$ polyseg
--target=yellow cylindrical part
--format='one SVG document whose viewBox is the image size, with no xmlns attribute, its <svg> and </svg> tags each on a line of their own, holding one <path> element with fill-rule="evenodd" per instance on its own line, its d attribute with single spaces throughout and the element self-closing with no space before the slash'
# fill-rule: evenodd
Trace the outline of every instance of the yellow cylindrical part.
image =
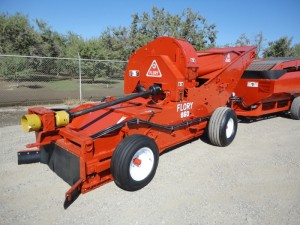
<svg viewBox="0 0 300 225">
<path fill-rule="evenodd" d="M 65 126 L 69 124 L 69 114 L 65 111 L 58 111 L 55 113 L 56 125 L 57 127 L 61 127 Z"/>
<path fill-rule="evenodd" d="M 34 114 L 25 114 L 27 115 L 23 115 L 21 119 L 21 124 L 25 132 L 38 131 L 41 129 L 42 123 L 38 115 Z"/>
</svg>

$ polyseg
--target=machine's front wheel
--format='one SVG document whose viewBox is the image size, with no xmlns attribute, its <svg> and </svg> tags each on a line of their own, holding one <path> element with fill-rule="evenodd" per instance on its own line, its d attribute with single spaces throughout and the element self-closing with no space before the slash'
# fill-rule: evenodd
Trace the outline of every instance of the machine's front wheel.
<svg viewBox="0 0 300 225">
<path fill-rule="evenodd" d="M 234 140 L 237 130 L 237 117 L 235 112 L 231 109 L 227 107 L 218 107 L 213 113 L 209 121 L 208 128 L 208 135 L 211 142 L 213 144 L 217 146 L 224 147 L 228 145 Z"/>
<path fill-rule="evenodd" d="M 155 174 L 158 165 L 159 157 L 159 153 L 158 148 L 156 144 L 153 140 L 148 137 L 144 135 L 135 134 L 127 137 L 122 140 L 117 147 L 114 152 L 111 161 L 111 172 L 113 176 L 115 183 L 121 188 L 128 191 L 135 191 L 140 189 L 146 186 L 153 178 Z"/>
<path fill-rule="evenodd" d="M 299 96 L 295 98 L 294 99 L 292 103 L 290 111 L 291 115 L 291 118 L 296 120 L 300 120 L 300 96 Z"/>
</svg>

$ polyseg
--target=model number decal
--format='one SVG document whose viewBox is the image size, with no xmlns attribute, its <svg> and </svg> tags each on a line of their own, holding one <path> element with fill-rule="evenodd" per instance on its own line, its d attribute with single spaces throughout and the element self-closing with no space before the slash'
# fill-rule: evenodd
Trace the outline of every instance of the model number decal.
<svg viewBox="0 0 300 225">
<path fill-rule="evenodd" d="M 180 113 L 180 117 L 183 118 L 190 116 L 190 110 L 192 110 L 193 104 L 193 102 L 189 102 L 185 103 L 181 103 L 177 104 L 177 112 Z"/>
</svg>

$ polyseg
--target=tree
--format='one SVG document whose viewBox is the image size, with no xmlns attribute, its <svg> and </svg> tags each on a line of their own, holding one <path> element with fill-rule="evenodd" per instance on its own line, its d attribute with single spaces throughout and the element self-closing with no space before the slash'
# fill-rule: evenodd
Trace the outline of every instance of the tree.
<svg viewBox="0 0 300 225">
<path fill-rule="evenodd" d="M 19 13 L 15 14 L 10 16 L 7 14 L 0 14 L 0 53 L 11 54 L 31 55 L 35 55 L 57 57 L 61 56 L 64 48 L 66 40 L 64 36 L 52 30 L 50 26 L 45 22 L 41 20 L 35 20 L 38 30 L 35 30 L 34 26 L 30 22 L 27 16 L 25 16 Z"/>
<path fill-rule="evenodd" d="M 262 51 L 265 40 L 262 32 L 258 32 L 260 33 L 256 34 L 252 40 L 244 33 L 242 33 L 236 41 L 234 45 L 239 46 L 255 45 L 256 47 L 257 56 L 258 58 L 261 57 L 261 51 Z"/>
<path fill-rule="evenodd" d="M 38 42 L 35 49 L 33 53 L 34 54 L 42 56 L 56 57 L 60 57 L 62 54 L 65 47 L 66 39 L 62 35 L 57 32 L 53 31 L 51 28 L 45 21 L 36 19 L 36 24 L 38 27 Z"/>
<path fill-rule="evenodd" d="M 250 40 L 246 35 L 244 32 L 243 35 L 242 33 L 236 41 L 235 44 L 237 46 L 245 46 L 250 45 Z"/>
<path fill-rule="evenodd" d="M 78 56 L 78 54 L 81 50 L 85 43 L 84 39 L 79 35 L 76 35 L 78 34 L 72 32 L 68 32 L 66 36 L 65 37 L 66 40 L 65 45 L 66 46 L 63 50 L 63 56 L 73 58 L 77 58 Z"/>
<path fill-rule="evenodd" d="M 80 52 L 80 54 L 81 58 L 86 59 L 94 59 L 103 60 L 107 59 L 106 48 L 105 50 L 103 42 L 99 39 L 93 38 L 95 39 L 91 39 L 84 43 Z M 84 75 L 86 75 L 93 81 L 91 82 L 95 82 L 96 77 L 101 77 L 105 75 L 107 67 L 105 63 L 93 61 L 83 61 L 82 64 L 82 69 L 84 73 Z"/>
<path fill-rule="evenodd" d="M 106 57 L 110 59 L 127 60 L 129 56 L 132 52 L 133 47 L 132 44 L 130 37 L 129 31 L 126 27 L 112 28 L 108 27 L 101 35 L 99 39 L 100 39 L 106 51 Z"/>
<path fill-rule="evenodd" d="M 19 82 L 20 78 L 26 76 L 27 76 L 30 74 L 31 70 L 30 65 L 29 67 L 28 62 L 25 58 L 9 57 L 2 57 L 0 61 L 0 74 L 5 76 L 6 79 L 17 81 Z"/>
<path fill-rule="evenodd" d="M 178 15 L 173 15 L 167 12 L 162 8 L 153 7 L 151 13 L 143 12 L 141 15 L 136 13 L 132 15 L 132 22 L 130 27 L 107 28 L 100 36 L 98 41 L 102 43 L 101 52 L 97 56 L 103 57 L 103 53 L 105 53 L 105 57 L 111 59 L 116 59 L 127 60 L 132 52 L 154 39 L 160 36 L 172 36 L 188 40 L 197 50 L 208 48 L 214 46 L 217 32 L 215 24 L 208 24 L 204 17 L 188 8 Z M 89 42 L 94 40 L 84 40 L 73 33 L 69 33 L 65 36 L 53 30 L 45 21 L 37 19 L 35 22 L 37 29 L 29 23 L 28 17 L 18 13 L 12 16 L 5 14 L 0 14 L 0 53 L 9 53 L 44 56 L 55 57 L 60 57 L 64 56 L 71 57 L 77 57 L 78 52 L 93 53 L 93 48 Z M 41 65 L 50 74 L 50 68 L 38 62 L 34 62 L 36 68 L 41 69 Z M 91 50 L 86 49 L 91 47 Z M 92 56 L 91 54 L 86 54 Z"/>
<path fill-rule="evenodd" d="M 62 54 L 64 57 L 73 58 L 78 58 L 78 53 L 80 53 L 83 48 L 83 47 L 85 44 L 85 42 L 83 38 L 75 33 L 71 32 L 67 32 L 69 33 L 65 36 L 66 41 L 65 43 L 66 47 L 63 50 Z M 63 65 L 66 70 L 66 73 L 70 75 L 73 79 L 78 73 L 78 61 L 76 60 L 65 60 L 63 61 L 64 65 Z"/>
<path fill-rule="evenodd" d="M 254 43 L 256 47 L 257 57 L 261 57 L 261 53 L 264 47 L 264 43 L 266 39 L 263 37 L 263 33 L 261 32 L 260 32 L 256 35 L 255 35 L 254 39 Z"/>
<path fill-rule="evenodd" d="M 215 24 L 209 24 L 207 23 L 205 18 L 198 13 L 193 12 L 189 7 L 188 9 L 184 10 L 181 17 L 182 22 L 181 23 L 181 27 L 179 27 L 179 30 L 181 30 L 179 38 L 182 38 L 188 40 L 197 50 L 204 49 L 211 47 L 213 47 L 215 44 L 216 37 L 217 31 L 215 30 L 216 26 Z"/>
<path fill-rule="evenodd" d="M 134 46 L 135 40 L 131 38 L 130 37 L 130 30 L 125 27 L 120 27 L 118 28 L 107 28 L 107 30 L 103 32 L 100 38 L 104 46 L 107 60 L 108 59 L 113 60 L 113 59 L 126 61 L 129 57 L 133 51 L 134 49 L 133 44 Z M 112 77 L 120 77 L 124 70 L 124 63 L 116 63 L 108 62 L 104 65 L 106 65 L 105 75 L 107 78 Z"/>
<path fill-rule="evenodd" d="M 282 37 L 275 41 L 272 41 L 268 43 L 269 46 L 264 50 L 263 55 L 265 57 L 288 57 L 293 55 L 293 50 L 291 46 L 292 38 L 288 38 L 287 36 L 283 37 Z"/>
<path fill-rule="evenodd" d="M 293 52 L 292 55 L 295 56 L 300 57 L 300 43 L 295 45 L 294 44 L 292 51 Z"/>
<path fill-rule="evenodd" d="M 37 39 L 36 33 L 33 27 L 30 23 L 27 16 L 21 15 L 19 12 L 14 15 L 10 16 L 7 14 L 1 14 L 0 17 L 0 53 L 11 54 L 16 54 L 29 55 L 31 49 L 36 45 Z"/>
<path fill-rule="evenodd" d="M 36 19 L 36 24 L 38 28 L 37 35 L 37 39 L 36 43 L 34 47 L 31 51 L 31 55 L 43 56 L 52 57 L 61 57 L 64 51 L 66 43 L 66 39 L 62 35 L 57 32 L 53 31 L 51 27 L 45 21 Z M 36 69 L 46 74 L 60 74 L 63 67 L 61 61 L 50 59 L 44 59 L 42 60 L 35 60 L 34 63 Z"/>
<path fill-rule="evenodd" d="M 189 8 L 183 11 L 181 15 L 174 15 L 165 12 L 164 8 L 160 9 L 153 7 L 151 15 L 145 12 L 141 15 L 135 14 L 132 16 L 133 20 L 131 24 L 130 36 L 134 50 L 142 46 L 148 42 L 160 36 L 173 36 L 178 38 L 182 38 L 187 40 L 198 50 L 207 48 L 215 45 L 216 33 L 217 33 L 215 24 L 208 24 L 205 18 L 198 13 L 194 12 Z"/>
</svg>

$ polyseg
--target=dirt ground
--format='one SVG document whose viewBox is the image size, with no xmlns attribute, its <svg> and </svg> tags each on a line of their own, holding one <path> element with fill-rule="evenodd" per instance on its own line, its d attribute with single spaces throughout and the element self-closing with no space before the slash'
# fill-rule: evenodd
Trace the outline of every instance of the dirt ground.
<svg viewBox="0 0 300 225">
<path fill-rule="evenodd" d="M 300 121 L 295 121 L 288 118 L 278 117 L 251 123 L 239 123 L 238 133 L 234 141 L 230 146 L 223 148 L 212 146 L 200 139 L 180 147 L 161 156 L 156 175 L 150 184 L 140 191 L 134 192 L 127 192 L 120 189 L 112 182 L 89 193 L 80 196 L 68 210 L 63 209 L 64 194 L 70 187 L 56 175 L 44 164 L 17 165 L 17 151 L 24 149 L 26 144 L 34 141 L 34 134 L 25 134 L 17 124 L 24 108 L 17 108 L 10 111 L 0 111 L 1 126 L 0 131 L 1 146 L 0 163 L 0 224 L 99 224 L 181 224 L 265 224 L 285 224 L 296 225 L 300 224 Z"/>
<path fill-rule="evenodd" d="M 51 103 L 53 104 L 58 103 L 65 102 L 69 100 L 80 99 L 80 94 L 78 81 L 74 80 L 65 80 L 67 81 L 45 82 L 21 82 L 19 86 L 13 82 L 8 82 L 0 81 L 0 107 L 15 106 L 19 105 L 42 104 Z M 104 83 L 98 82 L 91 84 L 83 83 L 82 86 L 82 94 L 81 92 L 82 99 L 89 100 L 97 100 L 104 96 L 123 96 L 123 81 L 118 80 L 116 81 L 109 81 L 112 83 L 108 85 Z"/>
</svg>

